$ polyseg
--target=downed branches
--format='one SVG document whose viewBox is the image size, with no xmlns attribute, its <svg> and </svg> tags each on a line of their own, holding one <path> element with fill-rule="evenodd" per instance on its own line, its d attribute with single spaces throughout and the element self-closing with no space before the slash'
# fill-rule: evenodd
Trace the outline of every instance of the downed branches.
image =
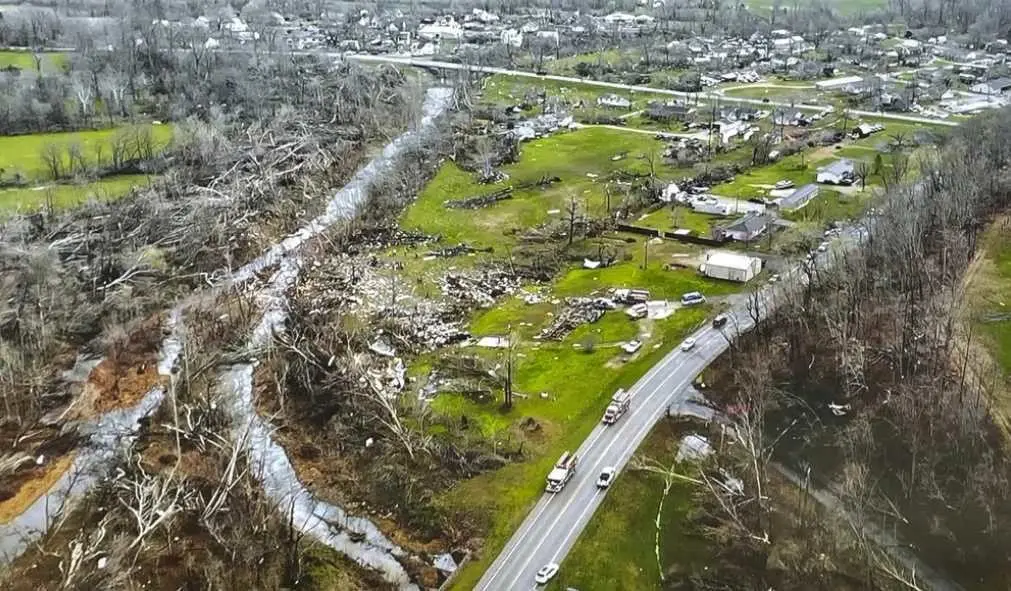
<svg viewBox="0 0 1011 591">
<path fill-rule="evenodd" d="M 447 258 L 476 253 L 493 253 L 493 247 L 479 248 L 475 248 L 462 243 L 455 246 L 429 251 L 428 256 Z"/>
<path fill-rule="evenodd" d="M 490 206 L 501 201 L 507 200 L 512 198 L 512 194 L 514 189 L 510 186 L 485 195 L 477 196 L 459 200 L 448 200 L 443 203 L 445 207 L 451 209 L 478 209 Z"/>
<path fill-rule="evenodd" d="M 541 331 L 535 338 L 541 340 L 552 340 L 559 341 L 581 325 L 596 322 L 603 316 L 607 308 L 597 300 L 589 298 L 567 298 L 566 307 L 557 315 L 552 323 Z"/>
<path fill-rule="evenodd" d="M 512 199 L 514 191 L 518 191 L 527 190 L 535 188 L 546 188 L 555 183 L 561 182 L 560 177 L 554 176 L 551 177 L 545 176 L 537 180 L 520 183 L 503 188 L 488 194 L 457 200 L 448 200 L 444 202 L 444 207 L 451 209 L 478 209 L 490 206 L 501 201 Z"/>
</svg>

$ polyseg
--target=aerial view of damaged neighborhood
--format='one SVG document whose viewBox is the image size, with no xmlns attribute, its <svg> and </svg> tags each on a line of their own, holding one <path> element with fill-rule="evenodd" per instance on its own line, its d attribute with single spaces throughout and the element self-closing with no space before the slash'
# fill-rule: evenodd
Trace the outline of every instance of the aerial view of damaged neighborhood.
<svg viewBox="0 0 1011 591">
<path fill-rule="evenodd" d="M 296 591 L 449 590 L 459 591 L 965 591 L 1011 588 L 1011 0 L 455 0 L 9 0 L 0 11 L 0 590 Z"/>
</svg>

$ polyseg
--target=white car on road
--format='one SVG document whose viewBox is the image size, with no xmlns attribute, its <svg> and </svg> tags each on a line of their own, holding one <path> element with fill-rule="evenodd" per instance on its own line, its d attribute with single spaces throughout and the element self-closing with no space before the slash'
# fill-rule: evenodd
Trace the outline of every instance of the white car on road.
<svg viewBox="0 0 1011 591">
<path fill-rule="evenodd" d="M 549 563 L 538 570 L 535 578 L 536 584 L 546 584 L 556 575 L 559 569 L 559 565 L 555 563 Z"/>
<path fill-rule="evenodd" d="M 599 488 L 603 489 L 609 487 L 614 478 L 615 472 L 615 468 L 608 466 L 603 469 L 597 480 L 596 485 Z"/>
<path fill-rule="evenodd" d="M 683 341 L 681 346 L 681 350 L 686 352 L 691 350 L 695 347 L 696 343 L 696 339 L 689 337 Z"/>
</svg>

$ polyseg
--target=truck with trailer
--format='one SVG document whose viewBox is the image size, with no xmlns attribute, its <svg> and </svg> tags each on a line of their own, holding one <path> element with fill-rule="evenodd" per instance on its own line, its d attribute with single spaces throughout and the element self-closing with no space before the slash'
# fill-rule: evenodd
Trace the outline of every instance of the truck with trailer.
<svg viewBox="0 0 1011 591">
<path fill-rule="evenodd" d="M 574 454 L 566 451 L 561 456 L 552 469 L 547 477 L 546 491 L 553 493 L 560 492 L 575 473 L 578 457 Z"/>
<path fill-rule="evenodd" d="M 613 424 L 627 411 L 630 405 L 631 393 L 623 389 L 619 389 L 612 397 L 606 409 L 602 419 L 603 423 L 608 425 Z"/>
</svg>

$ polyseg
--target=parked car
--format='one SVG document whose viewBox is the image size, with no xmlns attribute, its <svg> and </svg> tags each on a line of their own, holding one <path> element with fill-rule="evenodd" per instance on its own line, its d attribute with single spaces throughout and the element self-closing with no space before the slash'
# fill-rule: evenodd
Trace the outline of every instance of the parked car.
<svg viewBox="0 0 1011 591">
<path fill-rule="evenodd" d="M 596 484 L 597 487 L 602 489 L 606 488 L 610 485 L 614 478 L 615 472 L 615 468 L 610 466 L 604 468 L 598 478 Z"/>
<path fill-rule="evenodd" d="M 622 346 L 623 351 L 628 354 L 633 354 L 637 352 L 642 348 L 643 344 L 641 341 L 636 339 L 625 343 Z"/>
<path fill-rule="evenodd" d="M 780 180 L 774 184 L 774 188 L 780 190 L 784 189 L 788 189 L 794 187 L 794 182 L 790 180 Z"/>
<path fill-rule="evenodd" d="M 714 328 L 719 328 L 723 326 L 727 323 L 728 319 L 726 314 L 721 313 L 716 316 L 713 320 L 712 324 Z"/>
<path fill-rule="evenodd" d="M 681 301 L 682 305 L 687 306 L 702 304 L 706 301 L 705 297 L 699 292 L 689 292 L 681 296 Z"/>
<path fill-rule="evenodd" d="M 827 242 L 823 242 L 817 247 L 818 252 L 824 252 L 828 249 L 829 243 Z"/>
<path fill-rule="evenodd" d="M 556 575 L 559 569 L 559 565 L 555 563 L 550 563 L 545 565 L 538 570 L 535 578 L 536 584 L 546 584 Z"/>
<path fill-rule="evenodd" d="M 684 340 L 681 346 L 681 350 L 686 352 L 691 350 L 695 347 L 696 343 L 696 339 L 689 337 Z"/>
</svg>

